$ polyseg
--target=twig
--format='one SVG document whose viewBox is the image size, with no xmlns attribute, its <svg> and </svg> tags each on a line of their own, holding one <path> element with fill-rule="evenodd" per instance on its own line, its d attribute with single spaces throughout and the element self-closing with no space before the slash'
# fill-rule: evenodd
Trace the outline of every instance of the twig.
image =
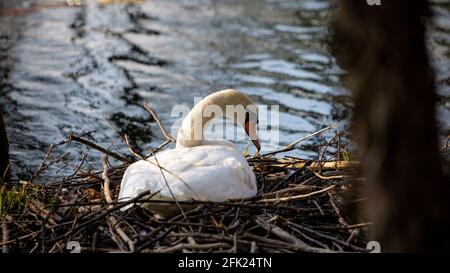
<svg viewBox="0 0 450 273">
<path fill-rule="evenodd" d="M 317 172 L 313 172 L 314 174 L 314 175 L 323 180 L 329 180 L 338 179 L 342 179 L 357 178 L 356 176 L 344 175 L 325 176 Z"/>
<path fill-rule="evenodd" d="M 348 226 L 348 224 L 346 220 L 344 218 L 339 208 L 334 201 L 334 200 L 333 196 L 329 193 L 328 193 L 330 200 L 329 200 L 335 212 L 338 217 L 339 221 L 342 226 Z"/>
<path fill-rule="evenodd" d="M 115 230 L 118 235 L 128 244 L 130 252 L 134 252 L 135 248 L 135 244 L 134 243 L 126 234 L 120 227 L 116 217 L 110 215 L 109 219 L 111 227 Z M 110 193 L 110 186 L 109 188 L 110 182 L 108 176 L 108 171 L 107 156 L 103 156 L 102 160 L 103 166 L 103 170 L 102 177 L 104 181 L 104 193 L 106 201 L 110 204 L 113 203 L 113 200 Z"/>
<path fill-rule="evenodd" d="M 123 135 L 119 133 L 119 132 L 116 128 L 111 121 L 112 120 L 107 119 L 108 123 L 113 130 L 114 130 L 121 140 L 127 147 L 130 153 L 138 159 L 141 160 L 145 160 L 143 156 L 133 149 L 129 142 L 128 137 L 126 134 Z"/>
<path fill-rule="evenodd" d="M 8 224 L 6 218 L 7 218 L 6 216 L 2 223 L 2 242 L 6 242 L 9 241 L 9 233 Z M 2 253 L 7 253 L 9 252 L 9 248 L 7 244 L 4 244 L 2 247 Z"/>
<path fill-rule="evenodd" d="M 98 151 L 120 161 L 128 163 L 132 163 L 132 161 L 116 153 L 112 152 L 93 143 L 87 140 L 77 136 L 73 135 L 68 135 L 67 139 L 70 141 L 75 141 L 90 147 Z"/>
<path fill-rule="evenodd" d="M 162 124 L 155 111 L 149 106 L 147 101 L 144 101 L 144 108 L 152 115 L 161 131 L 166 139 L 172 142 L 172 143 L 176 143 L 175 139 L 169 134 L 167 132 L 164 128 Z"/>
<path fill-rule="evenodd" d="M 40 175 L 41 173 L 47 169 L 52 165 L 56 163 L 61 162 L 61 160 L 69 154 L 71 153 L 67 152 L 54 159 L 50 161 L 46 164 L 46 162 L 50 154 L 53 149 L 53 147 L 51 146 L 48 151 L 48 152 L 45 157 L 43 162 L 42 162 L 40 166 L 34 174 L 30 177 L 29 182 L 32 183 L 34 179 Z"/>
<path fill-rule="evenodd" d="M 268 223 L 264 218 L 258 217 L 255 222 L 263 228 L 272 233 L 278 237 L 283 240 L 291 243 L 295 245 L 299 250 L 304 252 L 321 253 L 327 253 L 332 252 L 328 250 L 312 247 L 308 245 L 296 237 L 290 234 L 279 227 L 273 224 Z"/>
<path fill-rule="evenodd" d="M 441 149 L 440 148 L 440 152 L 443 152 L 447 150 L 449 146 L 450 139 L 450 135 L 448 135 L 445 143 Z"/>
<path fill-rule="evenodd" d="M 347 227 L 350 225 L 348 223 L 343 216 L 341 211 L 334 201 L 334 200 L 333 196 L 329 194 L 330 198 L 330 202 L 334 210 L 338 217 L 340 224 Z M 351 233 L 347 240 L 346 241 L 347 243 L 351 243 L 352 240 L 360 233 L 360 229 L 356 228 L 354 229 L 349 229 L 349 230 Z"/>
<path fill-rule="evenodd" d="M 290 227 L 290 229 L 294 231 L 302 237 L 311 242 L 325 249 L 329 249 L 329 248 L 326 244 L 322 243 L 319 241 L 309 236 L 297 229 L 293 227 Z"/>
<path fill-rule="evenodd" d="M 59 222 L 62 221 L 62 217 L 48 209 L 46 209 L 44 204 L 35 198 L 34 200 L 31 200 L 28 204 L 29 209 L 50 223 L 50 224 L 54 225 L 58 224 L 55 222 Z"/>
<path fill-rule="evenodd" d="M 164 248 L 160 248 L 150 252 L 161 253 L 170 253 L 178 251 L 185 249 L 190 249 L 207 250 L 217 248 L 230 248 L 231 246 L 230 244 L 226 243 L 216 243 L 206 244 L 186 243 L 181 243 L 183 244 L 178 244 L 172 247 Z"/>
<path fill-rule="evenodd" d="M 148 153 L 145 157 L 146 158 L 148 158 L 154 154 L 155 154 L 161 149 L 171 142 L 170 140 L 165 140 L 163 143 Z"/>
<path fill-rule="evenodd" d="M 317 236 L 323 238 L 333 241 L 342 245 L 353 249 L 354 250 L 363 252 L 367 252 L 367 250 L 366 249 L 355 246 L 350 243 L 344 241 L 333 237 L 332 236 L 321 233 L 306 227 L 299 224 L 294 223 L 287 220 L 287 224 L 308 232 Z"/>
<path fill-rule="evenodd" d="M 330 126 L 324 128 L 313 133 L 303 137 L 293 142 L 279 150 L 267 153 L 262 155 L 263 156 L 267 156 L 276 154 L 289 151 L 295 148 L 296 145 L 300 142 L 310 138 L 319 134 L 325 131 L 335 127 L 334 125 L 330 125 Z"/>
<path fill-rule="evenodd" d="M 284 202 L 298 200 L 310 197 L 314 195 L 319 194 L 325 192 L 335 187 L 335 185 L 333 185 L 326 188 L 316 191 L 306 194 L 299 195 L 287 197 L 278 198 L 268 199 L 264 199 L 257 201 L 260 202 Z"/>
<path fill-rule="evenodd" d="M 133 155 L 140 160 L 145 160 L 145 158 L 132 148 L 132 147 L 129 142 L 128 136 L 125 133 L 124 138 L 124 142 L 128 148 L 128 149 L 132 155 Z"/>
</svg>

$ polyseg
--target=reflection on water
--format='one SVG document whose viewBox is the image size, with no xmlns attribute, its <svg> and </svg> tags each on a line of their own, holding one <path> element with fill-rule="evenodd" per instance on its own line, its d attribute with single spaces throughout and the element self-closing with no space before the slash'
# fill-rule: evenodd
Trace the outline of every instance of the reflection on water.
<svg viewBox="0 0 450 273">
<path fill-rule="evenodd" d="M 13 13 L 12 8 L 37 1 L 8 1 L 4 2 L 0 20 L 1 68 L 1 85 L 0 102 L 5 108 L 5 117 L 11 144 L 12 166 L 18 176 L 25 176 L 38 165 L 50 143 L 60 142 L 68 133 L 85 134 L 101 146 L 126 151 L 125 147 L 117 140 L 116 131 L 130 135 L 132 144 L 143 151 L 160 143 L 162 136 L 148 115 L 140 105 L 146 98 L 158 113 L 163 123 L 169 127 L 180 118 L 171 116 L 172 106 L 178 104 L 193 106 L 193 96 L 204 96 L 213 91 L 232 87 L 247 92 L 259 105 L 280 105 L 280 147 L 334 122 L 343 130 L 349 118 L 349 98 L 338 79 L 343 73 L 327 50 L 325 42 L 329 3 L 325 0 L 301 1 L 289 0 L 241 1 L 188 0 L 154 0 L 141 3 L 103 5 L 91 0 L 83 7 L 70 7 L 62 5 L 44 6 L 22 14 Z M 450 67 L 449 63 L 450 27 L 449 4 L 442 3 L 434 7 L 437 15 L 436 22 L 431 26 L 430 45 L 440 87 L 439 108 L 442 135 L 450 133 Z M 91 167 L 99 167 L 98 153 L 75 148 L 65 162 L 70 165 L 77 165 L 80 156 L 76 151 L 87 153 Z M 290 154 L 305 157 L 311 157 L 316 139 L 311 139 Z M 278 147 L 272 143 L 263 143 L 263 149 L 267 151 Z M 245 141 L 237 144 L 246 147 Z"/>
</svg>

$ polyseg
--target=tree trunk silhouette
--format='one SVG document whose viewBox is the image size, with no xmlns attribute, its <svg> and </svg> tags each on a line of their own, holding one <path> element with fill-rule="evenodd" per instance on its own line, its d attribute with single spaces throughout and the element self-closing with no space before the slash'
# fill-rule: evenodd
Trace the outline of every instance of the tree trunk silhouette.
<svg viewBox="0 0 450 273">
<path fill-rule="evenodd" d="M 9 159 L 9 146 L 4 123 L 3 118 L 3 116 L 1 112 L 1 107 L 0 110 L 0 183 L 4 175 L 6 180 L 10 178 Z"/>
<path fill-rule="evenodd" d="M 450 249 L 450 212 L 449 183 L 443 178 L 438 149 L 438 141 L 435 116 L 435 94 L 434 75 L 429 64 L 425 39 L 425 22 L 431 15 L 428 2 L 424 0 L 412 1 L 403 0 L 389 1 L 381 1 L 381 5 L 369 6 L 366 1 L 339 0 L 337 13 L 331 25 L 331 31 L 333 35 L 331 46 L 339 64 L 348 72 L 344 82 L 352 91 L 355 107 L 354 111 L 353 132 L 357 136 L 363 163 L 363 172 L 366 178 L 366 193 L 369 199 L 366 214 L 373 223 L 371 230 L 371 238 L 380 242 L 383 251 L 425 251 Z"/>
</svg>

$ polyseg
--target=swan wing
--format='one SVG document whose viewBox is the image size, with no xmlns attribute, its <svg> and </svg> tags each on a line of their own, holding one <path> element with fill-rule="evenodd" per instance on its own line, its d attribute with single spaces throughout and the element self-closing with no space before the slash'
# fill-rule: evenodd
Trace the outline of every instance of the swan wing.
<svg viewBox="0 0 450 273">
<path fill-rule="evenodd" d="M 224 201 L 234 198 L 242 198 L 254 196 L 257 191 L 256 178 L 246 160 L 236 148 L 213 145 L 206 145 L 187 148 L 181 148 L 165 151 L 147 160 L 141 160 L 130 165 L 125 172 L 122 181 L 119 196 L 119 201 L 125 201 L 136 196 L 145 191 L 149 190 L 156 194 L 155 198 L 184 200 L 197 199 L 197 200 Z M 158 165 L 162 167 L 163 176 Z"/>
</svg>

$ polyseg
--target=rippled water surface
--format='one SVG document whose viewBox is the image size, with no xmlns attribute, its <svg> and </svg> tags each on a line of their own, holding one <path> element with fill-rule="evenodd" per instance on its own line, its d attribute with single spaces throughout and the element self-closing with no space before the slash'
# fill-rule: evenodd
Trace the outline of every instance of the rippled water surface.
<svg viewBox="0 0 450 273">
<path fill-rule="evenodd" d="M 102 146 L 125 152 L 126 148 L 118 140 L 116 131 L 130 135 L 132 144 L 144 151 L 161 143 L 163 138 L 155 124 L 140 104 L 147 99 L 168 129 L 180 119 L 172 114 L 172 107 L 178 103 L 193 107 L 195 96 L 200 97 L 224 88 L 237 88 L 247 93 L 260 105 L 280 105 L 280 143 L 263 142 L 263 149 L 268 152 L 333 123 L 343 130 L 348 122 L 351 104 L 347 92 L 340 84 L 340 77 L 343 73 L 329 53 L 325 43 L 329 10 L 329 1 L 267 0 L 263 1 L 163 0 L 144 1 L 139 3 L 119 3 L 103 5 L 92 0 L 82 7 L 69 7 L 62 1 L 10 1 L 4 1 L 0 16 L 1 76 L 0 102 L 4 107 L 7 130 L 11 144 L 12 167 L 18 177 L 28 177 L 39 164 L 50 144 L 60 142 L 70 133 L 86 136 Z M 430 27 L 429 43 L 438 75 L 440 128 L 443 136 L 450 133 L 450 34 L 450 3 L 443 1 L 434 5 L 436 20 Z M 63 161 L 68 169 L 78 163 L 82 153 L 88 154 L 90 168 L 98 167 L 98 152 L 81 149 L 69 149 L 65 146 L 57 149 L 57 153 L 71 152 Z M 305 157 L 313 157 L 315 139 L 306 142 L 290 154 Z M 248 141 L 241 141 L 239 147 L 245 147 Z M 63 163 L 53 168 L 64 168 Z M 70 143 L 69 147 L 82 147 Z"/>
</svg>

